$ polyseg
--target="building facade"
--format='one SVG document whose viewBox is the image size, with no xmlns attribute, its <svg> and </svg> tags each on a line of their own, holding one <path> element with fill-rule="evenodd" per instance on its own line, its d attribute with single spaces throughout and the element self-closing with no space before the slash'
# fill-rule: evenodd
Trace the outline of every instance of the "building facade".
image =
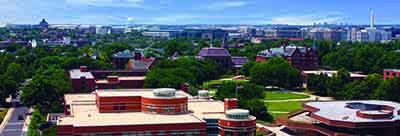
<svg viewBox="0 0 400 136">
<path fill-rule="evenodd" d="M 69 71 L 69 74 L 72 84 L 73 93 L 91 92 L 95 90 L 96 89 L 113 89 L 124 88 L 128 89 L 143 88 L 144 86 L 145 72 L 141 71 L 88 71 L 87 67 L 85 66 L 81 66 L 80 69 L 74 69 Z M 113 74 L 117 74 L 122 76 L 111 76 Z"/>
<path fill-rule="evenodd" d="M 223 48 L 204 48 L 198 53 L 198 57 L 200 58 L 204 58 L 212 60 L 221 65 L 223 69 L 223 71 L 227 71 L 231 69 L 232 67 L 232 58 L 230 54 L 227 49 Z"/>
<path fill-rule="evenodd" d="M 282 57 L 288 61 L 293 67 L 300 69 L 304 69 L 308 70 L 310 69 L 314 69 L 318 67 L 318 55 L 316 47 L 314 48 L 303 47 L 291 46 L 283 46 L 279 48 L 272 48 L 265 51 L 260 52 L 256 57 L 256 61 L 261 62 L 267 61 L 272 58 L 277 57 Z"/>
<path fill-rule="evenodd" d="M 376 101 L 371 100 L 367 101 L 340 101 L 318 102 L 308 102 L 303 105 L 304 110 L 291 113 L 287 117 L 281 118 L 277 120 L 278 124 L 283 125 L 297 136 L 367 136 L 371 135 L 376 136 L 396 136 L 400 134 L 400 104 L 398 103 L 387 101 Z"/>
<path fill-rule="evenodd" d="M 53 119 L 57 126 L 57 136 L 64 136 L 106 135 L 118 136 L 137 135 L 170 135 L 213 136 L 221 135 L 222 136 L 255 136 L 256 126 L 256 118 L 250 115 L 247 110 L 237 109 L 237 99 L 226 99 L 225 103 L 211 100 L 208 95 L 208 91 L 203 91 L 199 92 L 199 96 L 193 97 L 181 91 L 175 91 L 175 89 L 154 89 L 118 90 L 98 90 L 94 93 L 90 94 L 69 94 L 65 95 L 64 114 Z"/>
<path fill-rule="evenodd" d="M 383 72 L 384 80 L 385 80 L 395 77 L 400 77 L 400 70 L 398 69 L 384 69 L 384 74 Z"/>
</svg>

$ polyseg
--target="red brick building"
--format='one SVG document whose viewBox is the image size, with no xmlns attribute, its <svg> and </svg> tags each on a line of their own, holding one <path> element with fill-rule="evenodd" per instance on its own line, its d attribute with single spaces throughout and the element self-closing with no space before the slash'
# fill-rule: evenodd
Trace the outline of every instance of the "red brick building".
<svg viewBox="0 0 400 136">
<path fill-rule="evenodd" d="M 384 79 L 384 80 L 395 77 L 399 77 L 400 75 L 400 70 L 396 69 L 384 69 L 384 75 L 383 73 Z"/>
<path fill-rule="evenodd" d="M 400 133 L 400 104 L 398 103 L 387 101 L 340 101 L 318 102 L 308 102 L 303 105 L 304 111 L 291 112 L 287 118 L 281 118 L 277 120 L 278 123 L 284 125 L 298 136 L 365 136 L 369 135 L 374 136 L 398 136 Z"/>
<path fill-rule="evenodd" d="M 143 76 L 129 76 L 130 75 L 143 75 L 142 72 L 128 71 L 99 71 L 89 72 L 86 66 L 82 66 L 78 69 L 70 70 L 69 73 L 72 84 L 72 88 L 74 93 L 89 92 L 93 91 L 96 89 L 112 89 L 123 88 L 128 89 L 143 88 L 144 86 L 144 81 L 145 77 Z M 119 76 L 107 76 L 108 75 L 113 75 L 111 74 L 115 74 L 124 75 L 122 76 L 118 77 Z M 92 74 L 94 73 L 97 75 L 96 77 Z M 107 77 L 104 80 L 103 76 Z M 126 75 L 128 75 L 128 76 L 123 76 Z"/>
<path fill-rule="evenodd" d="M 288 61 L 293 67 L 300 69 L 307 69 L 305 70 L 316 69 L 318 66 L 318 56 L 317 49 L 315 48 L 302 47 L 294 46 L 283 46 L 279 48 L 272 48 L 265 51 L 260 52 L 256 57 L 256 61 L 261 62 L 267 61 L 272 58 L 277 57 L 282 57 Z"/>
<path fill-rule="evenodd" d="M 187 135 L 200 136 L 211 135 L 234 136 L 255 136 L 256 126 L 256 118 L 250 115 L 248 111 L 237 109 L 237 99 L 227 99 L 225 103 L 212 100 L 205 96 L 197 97 L 193 97 L 181 91 L 176 91 L 173 89 L 148 89 L 122 90 L 114 89 L 112 90 L 98 90 L 94 93 L 90 94 L 69 94 L 65 95 L 65 108 L 64 115 L 56 117 L 57 131 L 57 136 L 73 136 L 96 135 L 118 136 L 137 135 Z"/>
<path fill-rule="evenodd" d="M 120 52 L 113 55 L 112 57 L 113 63 L 112 61 L 114 68 L 115 68 L 119 70 L 127 70 L 125 69 L 134 70 L 147 70 L 151 68 L 155 62 L 155 58 L 145 58 L 142 52 L 132 52 L 128 50 L 122 52 Z"/>
</svg>

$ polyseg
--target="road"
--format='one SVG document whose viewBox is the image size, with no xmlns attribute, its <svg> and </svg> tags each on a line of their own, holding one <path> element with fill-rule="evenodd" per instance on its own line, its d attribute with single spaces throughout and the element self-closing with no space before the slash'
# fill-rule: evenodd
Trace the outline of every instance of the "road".
<svg viewBox="0 0 400 136">
<path fill-rule="evenodd" d="M 22 129 L 24 125 L 24 120 L 18 120 L 18 116 L 21 115 L 25 118 L 26 113 L 28 113 L 28 108 L 26 107 L 18 107 L 14 108 L 14 107 L 8 111 L 12 113 L 10 113 L 5 117 L 4 122 L 5 123 L 2 127 L 0 131 L 0 136 L 21 136 L 22 134 Z"/>
</svg>

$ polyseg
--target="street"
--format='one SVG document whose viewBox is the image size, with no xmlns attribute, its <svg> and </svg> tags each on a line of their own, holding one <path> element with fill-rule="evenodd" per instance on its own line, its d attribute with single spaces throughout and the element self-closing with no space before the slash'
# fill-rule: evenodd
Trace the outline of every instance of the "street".
<svg viewBox="0 0 400 136">
<path fill-rule="evenodd" d="M 24 124 L 24 120 L 18 120 L 18 116 L 21 115 L 25 118 L 26 113 L 28 113 L 28 108 L 26 107 L 17 107 L 13 109 L 15 110 L 10 110 L 11 113 L 8 115 L 10 115 L 9 117 L 5 117 L 4 121 L 5 121 L 4 127 L 1 131 L 0 129 L 0 136 L 21 136 L 22 134 L 22 129 Z"/>
</svg>

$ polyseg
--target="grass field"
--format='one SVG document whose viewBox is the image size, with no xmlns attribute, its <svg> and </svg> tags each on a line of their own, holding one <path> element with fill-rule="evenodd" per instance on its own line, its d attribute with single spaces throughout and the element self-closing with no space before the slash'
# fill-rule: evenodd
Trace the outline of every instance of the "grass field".
<svg viewBox="0 0 400 136">
<path fill-rule="evenodd" d="M 8 109 L 4 108 L 0 108 L 0 124 L 4 119 L 4 118 L 6 115 L 8 111 Z"/>
<path fill-rule="evenodd" d="M 265 104 L 268 109 L 268 111 L 275 111 L 290 112 L 295 110 L 302 109 L 302 104 L 305 102 L 303 101 L 295 101 L 291 102 L 265 102 Z"/>
<path fill-rule="evenodd" d="M 297 99 L 302 99 L 309 98 L 309 96 L 301 94 L 297 94 L 288 92 L 274 91 L 268 91 L 265 93 L 265 97 L 264 100 L 280 100 Z"/>
</svg>

